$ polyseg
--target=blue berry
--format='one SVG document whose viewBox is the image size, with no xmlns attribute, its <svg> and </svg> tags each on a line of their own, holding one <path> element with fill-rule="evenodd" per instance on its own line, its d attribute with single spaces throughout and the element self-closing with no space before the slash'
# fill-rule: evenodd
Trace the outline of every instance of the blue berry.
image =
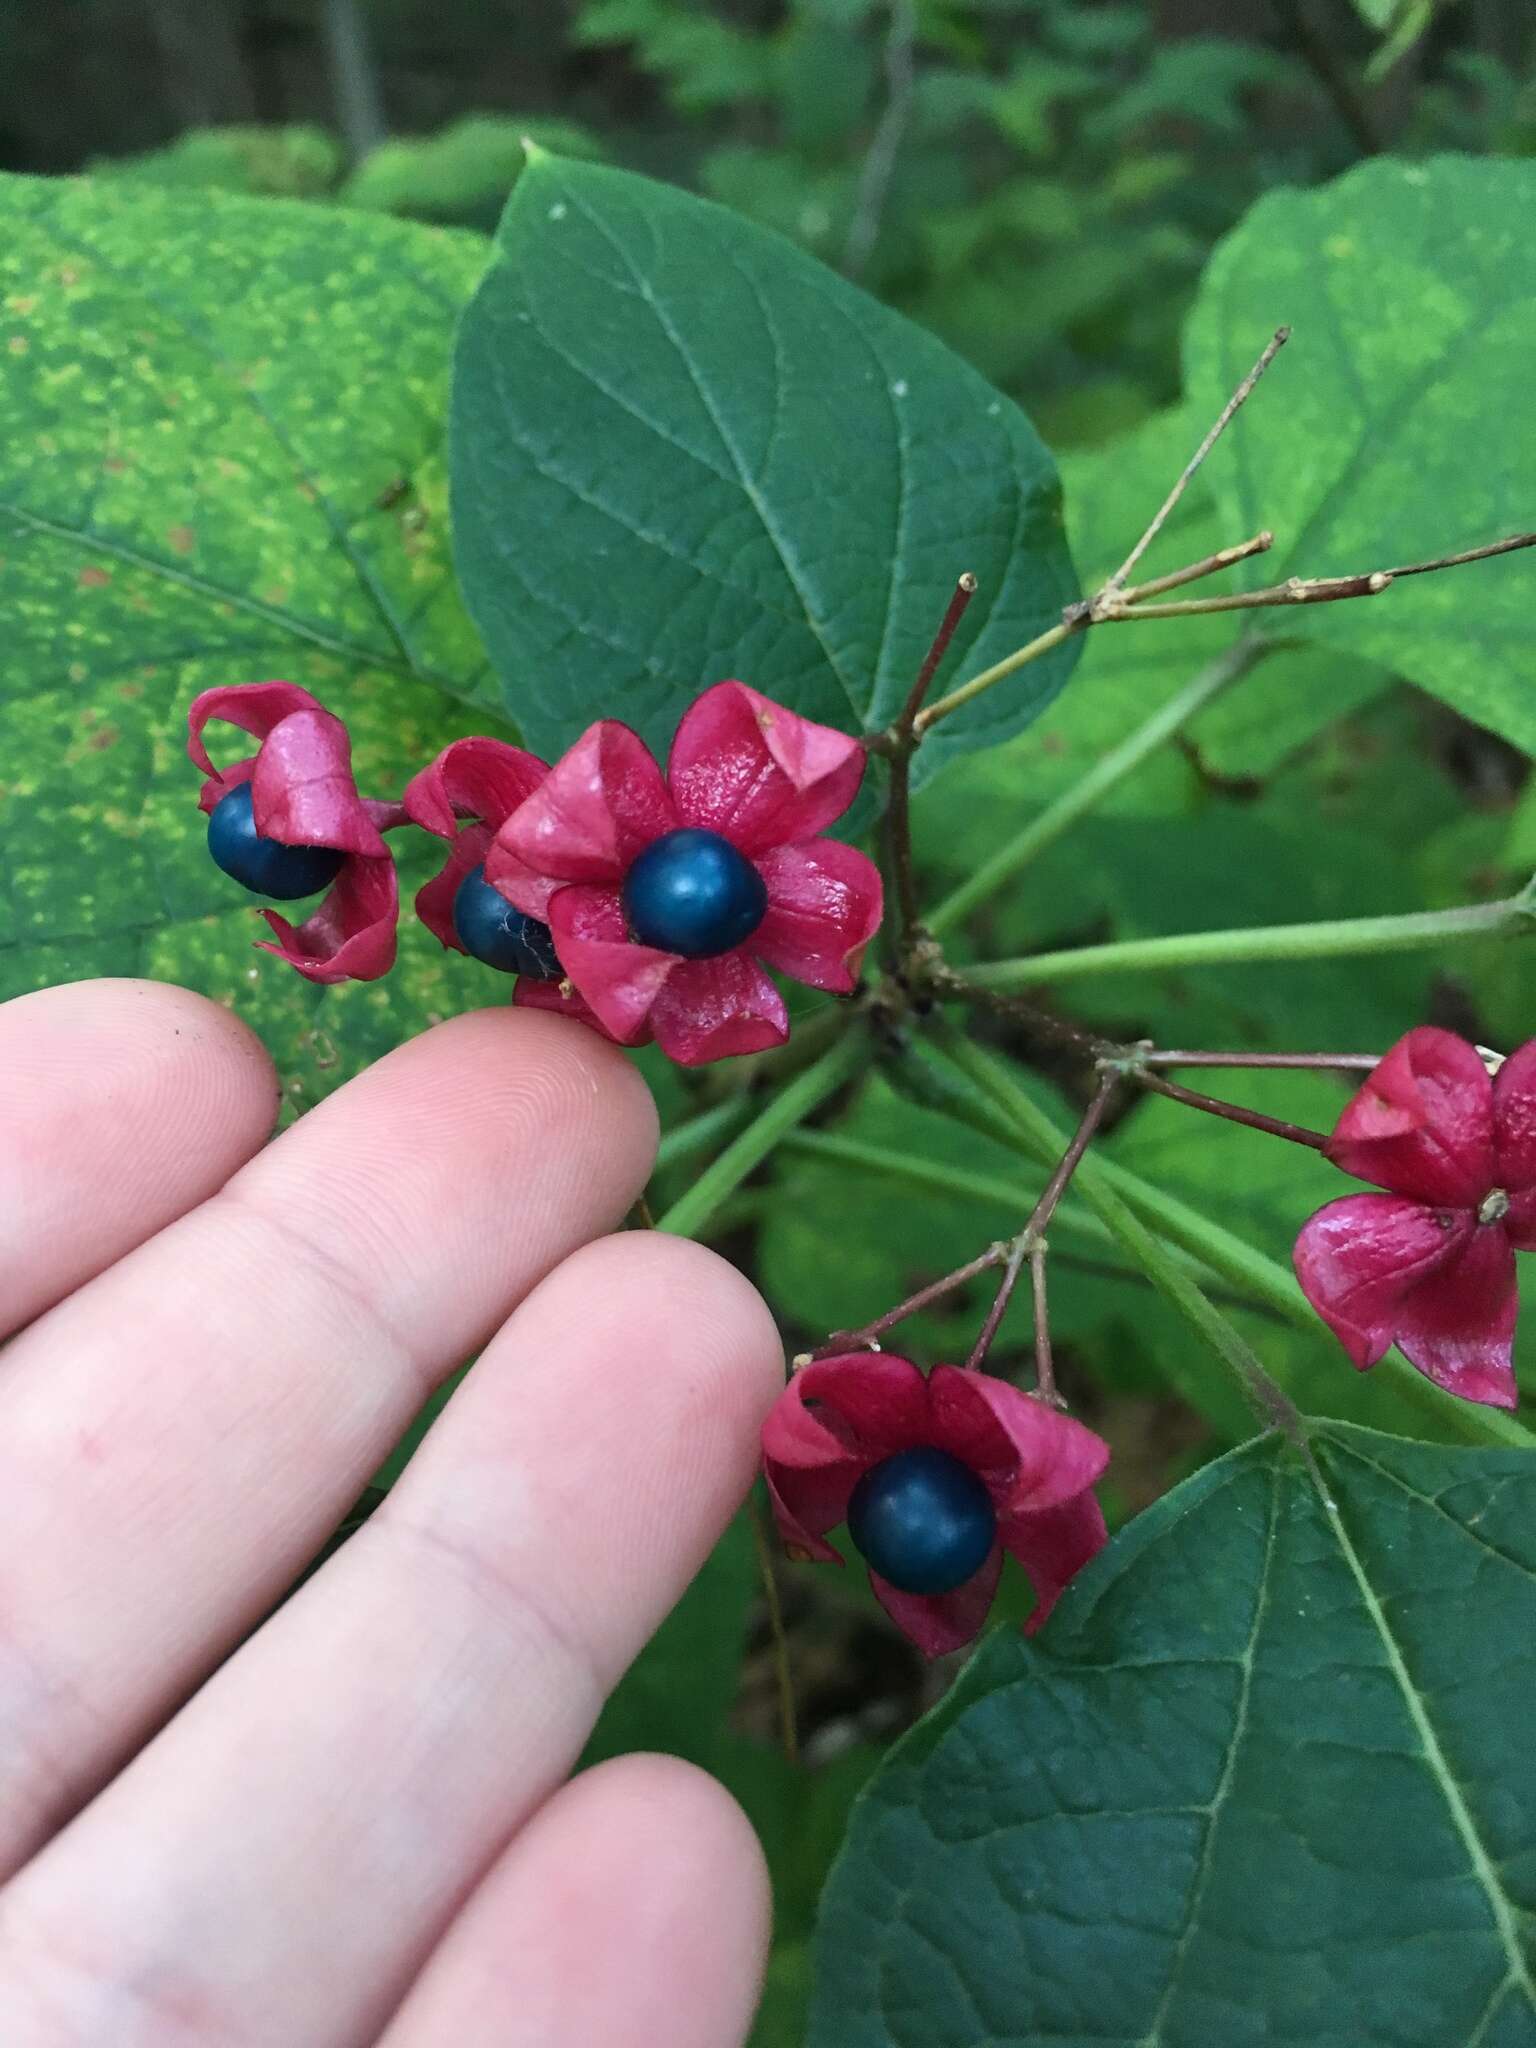
<svg viewBox="0 0 1536 2048">
<path fill-rule="evenodd" d="M 639 942 L 692 959 L 715 957 L 734 949 L 757 929 L 767 910 L 767 890 L 758 869 L 727 838 L 706 830 L 685 827 L 668 833 L 648 846 L 632 864 L 622 888 L 623 909 L 631 932 Z"/>
<path fill-rule="evenodd" d="M 559 980 L 563 974 L 548 925 L 519 911 L 486 880 L 482 863 L 466 873 L 458 888 L 453 903 L 453 926 L 465 948 L 473 957 L 500 971 L 545 980 Z"/>
<path fill-rule="evenodd" d="M 847 1521 L 850 1537 L 873 1571 L 900 1590 L 918 1595 L 950 1592 L 973 1576 L 987 1559 L 995 1539 L 996 1516 L 989 1494 L 975 1472 L 956 1456 L 927 1445 L 898 1453 L 873 1466 L 857 1484 L 850 1499 Z"/>
<path fill-rule="evenodd" d="M 329 885 L 341 869 L 346 855 L 337 849 L 307 845 L 290 846 L 259 834 L 254 823 L 252 789 L 249 783 L 236 786 L 217 802 L 208 819 L 208 851 L 221 869 L 253 893 L 281 902 L 312 896 Z"/>
</svg>

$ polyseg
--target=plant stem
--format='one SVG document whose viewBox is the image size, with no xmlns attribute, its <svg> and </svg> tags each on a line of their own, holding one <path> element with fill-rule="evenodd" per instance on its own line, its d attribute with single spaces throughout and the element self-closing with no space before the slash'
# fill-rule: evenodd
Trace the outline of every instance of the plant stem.
<svg viewBox="0 0 1536 2048">
<path fill-rule="evenodd" d="M 658 1220 L 657 1228 L 688 1237 L 697 1236 L 718 1209 L 785 1134 L 807 1118 L 867 1061 L 867 1048 L 862 1030 L 850 1029 L 811 1066 L 795 1076 Z"/>
<path fill-rule="evenodd" d="M 879 1338 L 906 1319 L 957 1290 L 981 1274 L 1005 1262 L 1010 1256 L 1010 1242 L 999 1241 L 966 1263 L 911 1294 L 897 1305 L 856 1329 L 833 1332 L 810 1353 L 802 1354 L 796 1363 L 842 1354 L 851 1350 L 875 1346 Z"/>
<path fill-rule="evenodd" d="M 1036 1380 L 1035 1395 L 1041 1400 L 1053 1406 L 1061 1406 L 1055 1383 L 1053 1353 L 1049 1319 L 1046 1267 L 1046 1244 L 1040 1240 L 1030 1250 Z"/>
<path fill-rule="evenodd" d="M 1142 1086 L 1187 1106 L 1321 1152 L 1325 1150 L 1328 1142 L 1326 1134 L 1186 1088 L 1154 1072 L 1144 1070 L 1131 1076 Z"/>
<path fill-rule="evenodd" d="M 916 733 L 920 739 L 934 723 L 947 716 L 1020 668 L 1034 661 L 1086 627 L 1090 620 L 1085 613 L 1050 627 L 1023 646 L 924 709 L 915 722 Z"/>
<path fill-rule="evenodd" d="M 1201 1334 L 1229 1368 L 1268 1424 L 1281 1426 L 1298 1445 L 1305 1445 L 1305 1426 L 1299 1412 L 1264 1369 L 1250 1345 L 1101 1178 L 1085 1170 L 1081 1182 L 1083 1194 L 1127 1252 L 1167 1298 Z M 1037 1158 L 1059 1143 L 1059 1132 L 1048 1116 L 1021 1090 L 1006 1067 L 974 1042 L 946 1032 L 942 1049 L 947 1057 L 992 1099 Z"/>
<path fill-rule="evenodd" d="M 961 573 L 938 629 L 911 688 L 902 711 L 889 736 L 892 759 L 886 825 L 891 867 L 899 911 L 902 945 L 910 945 L 919 925 L 919 910 L 913 864 L 910 819 L 910 762 L 916 743 L 916 723 L 923 700 L 976 589 L 978 579 L 970 572 Z"/>
<path fill-rule="evenodd" d="M 1033 1248 L 1027 1232 L 1021 1232 L 1012 1243 L 1004 1268 L 1001 1282 L 965 1363 L 965 1370 L 980 1371 L 1008 1307 L 1024 1263 Z"/>
<path fill-rule="evenodd" d="M 782 1745 L 786 1761 L 796 1767 L 800 1759 L 797 1721 L 789 1647 L 783 1616 L 773 1549 L 758 1491 L 754 1486 L 748 1504 L 753 1530 L 758 1570 L 772 1642 Z"/>
<path fill-rule="evenodd" d="M 1247 674 L 1272 647 L 1259 634 L 1247 634 L 1204 666 L 1183 689 L 1093 765 L 1090 771 L 993 853 L 976 872 L 941 902 L 924 921 L 935 935 L 959 923 L 1074 825 L 1221 692 Z"/>
<path fill-rule="evenodd" d="M 1199 1068 L 1264 1069 L 1369 1072 L 1381 1063 L 1382 1054 L 1336 1053 L 1272 1053 L 1233 1051 L 1191 1051 L 1148 1047 L 1139 1054 L 1140 1065 L 1151 1068 L 1195 1067 Z"/>
<path fill-rule="evenodd" d="M 1043 1234 L 1102 1120 L 1120 1076 L 1113 1069 L 1101 1073 L 1098 1086 L 1073 1135 L 1057 1163 L 1023 1227 L 1010 1245 L 1002 1281 L 967 1361 L 967 1369 L 980 1369 L 1004 1316 L 1025 1259 L 1043 1240 Z"/>
<path fill-rule="evenodd" d="M 1116 1161 L 1099 1154 L 1085 1162 L 1077 1184 L 1084 1197 L 1107 1192 L 1153 1227 L 1157 1234 L 1309 1335 L 1321 1335 L 1319 1322 L 1292 1272 L 1233 1232 Z M 1440 1430 L 1448 1427 L 1465 1442 L 1531 1450 L 1534 1434 L 1516 1416 L 1449 1396 L 1392 1351 L 1374 1371 L 1387 1375 L 1399 1395 L 1412 1401 Z M 971 1058 L 986 1065 L 975 1084 L 986 1088 L 990 1104 L 997 1105 L 996 1074 L 1009 1081 L 1011 1109 L 1002 1128 L 984 1106 L 976 1116 L 963 1096 L 952 1097 L 954 1113 L 1026 1156 L 1039 1159 L 1049 1143 L 1052 1157 L 1062 1141 L 1057 1127 L 1022 1094 L 1002 1063 L 972 1045 Z M 953 1048 L 969 1044 L 952 1031 L 944 1031 L 941 1042 L 948 1060 L 957 1058 Z M 1016 1113 L 1016 1101 L 1028 1104 L 1035 1126 L 1027 1129 Z"/>
<path fill-rule="evenodd" d="M 1010 1182 L 827 1132 L 795 1130 L 782 1139 L 782 1149 L 794 1155 L 816 1158 L 905 1183 L 931 1193 L 1013 1209 L 1019 1194 Z M 1065 1234 L 1102 1248 L 1115 1241 L 1097 1218 L 1063 1203 L 1052 1220 L 1053 1237 Z M 1062 1251 L 1058 1245 L 1052 1254 L 1060 1261 L 1120 1281 L 1143 1282 L 1145 1277 L 1125 1267 Z M 1273 1304 L 1256 1298 L 1253 1293 L 1240 1291 L 1231 1297 L 1231 1304 L 1262 1314 L 1276 1314 Z M 1180 1246 L 1177 1256 L 1190 1257 Z M 1200 1266 L 1197 1278 L 1208 1271 Z"/>
<path fill-rule="evenodd" d="M 1411 950 L 1446 942 L 1518 935 L 1536 929 L 1536 909 L 1520 896 L 1485 904 L 1434 911 L 1137 939 L 1056 951 L 967 969 L 966 979 L 980 989 L 1005 992 L 1097 973 L 1118 973 L 1197 965 L 1360 956 Z"/>
<path fill-rule="evenodd" d="M 1137 605 L 1144 599 L 1207 577 L 1270 549 L 1274 543 L 1274 534 L 1265 529 L 1248 540 L 1219 550 L 1189 565 L 1132 587 L 1121 594 L 1120 603 Z"/>
<path fill-rule="evenodd" d="M 1140 620 L 1153 620 L 1272 607 L 1328 603 L 1382 594 L 1394 580 L 1388 573 L 1379 571 L 1355 576 L 1312 579 L 1290 578 L 1281 584 L 1209 598 L 1179 600 L 1165 604 L 1133 605 L 1123 602 L 1099 614 L 1096 623 L 1117 623 Z"/>
<path fill-rule="evenodd" d="M 739 1123 L 750 1107 L 750 1096 L 744 1093 L 722 1102 L 663 1132 L 658 1143 L 656 1170 L 660 1171 L 677 1164 L 708 1148 L 717 1138 L 725 1136 Z"/>
<path fill-rule="evenodd" d="M 1112 596 L 1123 588 L 1130 573 L 1170 517 L 1191 481 L 1232 419 L 1244 403 L 1290 336 L 1290 329 L 1283 326 L 1277 329 L 1249 372 L 1238 385 L 1133 549 L 1103 588 L 1099 598 Z"/>
</svg>

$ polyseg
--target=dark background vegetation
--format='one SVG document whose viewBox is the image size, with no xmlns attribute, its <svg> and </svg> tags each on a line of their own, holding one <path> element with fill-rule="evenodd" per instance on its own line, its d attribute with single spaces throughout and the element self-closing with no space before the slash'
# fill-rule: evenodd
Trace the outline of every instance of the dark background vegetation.
<svg viewBox="0 0 1536 2048">
<path fill-rule="evenodd" d="M 1325 179 L 1376 150 L 1536 150 L 1535 25 L 1524 0 L 906 0 L 226 0 L 0 0 L 0 167 L 55 174 L 120 162 L 134 175 L 345 200 L 432 219 L 491 227 L 515 175 L 522 129 L 706 191 L 790 234 L 935 329 L 1026 402 L 1057 444 L 1098 440 L 1176 395 L 1178 328 L 1209 246 L 1265 188 Z"/>
</svg>

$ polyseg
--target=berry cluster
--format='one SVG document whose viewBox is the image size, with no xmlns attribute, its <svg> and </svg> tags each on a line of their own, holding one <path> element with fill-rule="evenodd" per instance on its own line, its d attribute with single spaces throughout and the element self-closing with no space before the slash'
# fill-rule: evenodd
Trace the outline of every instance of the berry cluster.
<svg viewBox="0 0 1536 2048">
<path fill-rule="evenodd" d="M 482 736 L 455 741 L 412 779 L 398 803 L 359 795 L 345 726 L 298 686 L 278 681 L 210 689 L 191 705 L 188 753 L 205 778 L 200 798 L 214 861 L 244 887 L 280 903 L 328 892 L 300 926 L 269 909 L 270 949 L 317 983 L 379 978 L 394 964 L 399 904 L 394 864 L 382 835 L 409 822 L 448 842 L 446 864 L 417 894 L 416 912 L 442 944 L 516 977 L 515 1003 L 566 1010 L 625 1046 L 655 1041 L 674 1061 L 691 1066 L 784 1043 L 789 1016 L 769 968 L 817 989 L 850 994 L 883 910 L 879 872 L 862 852 L 822 835 L 853 803 L 867 762 L 862 742 L 803 718 L 734 680 L 706 689 L 680 720 L 665 773 L 633 730 L 613 719 L 595 723 L 553 767 L 520 748 Z M 210 761 L 202 734 L 211 720 L 229 723 L 258 741 L 257 751 L 221 770 Z"/>
</svg>

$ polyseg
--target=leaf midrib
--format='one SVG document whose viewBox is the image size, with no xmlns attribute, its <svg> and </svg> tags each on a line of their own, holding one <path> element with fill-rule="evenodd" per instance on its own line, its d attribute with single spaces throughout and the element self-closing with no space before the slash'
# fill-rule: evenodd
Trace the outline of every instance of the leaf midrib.
<svg viewBox="0 0 1536 2048">
<path fill-rule="evenodd" d="M 1506 1959 L 1508 1982 L 1519 1985 L 1532 2009 L 1536 2012 L 1536 1985 L 1520 1938 L 1518 1920 L 1521 1909 L 1509 1898 L 1499 1881 L 1496 1866 L 1478 1832 L 1476 1822 L 1445 1755 L 1432 1722 L 1384 1610 L 1345 1525 L 1337 1503 L 1324 1489 L 1316 1493 L 1344 1561 L 1355 1582 L 1361 1604 L 1381 1643 L 1386 1661 L 1419 1741 L 1420 1749 L 1467 1853 L 1472 1872 L 1487 1899 Z"/>
</svg>

